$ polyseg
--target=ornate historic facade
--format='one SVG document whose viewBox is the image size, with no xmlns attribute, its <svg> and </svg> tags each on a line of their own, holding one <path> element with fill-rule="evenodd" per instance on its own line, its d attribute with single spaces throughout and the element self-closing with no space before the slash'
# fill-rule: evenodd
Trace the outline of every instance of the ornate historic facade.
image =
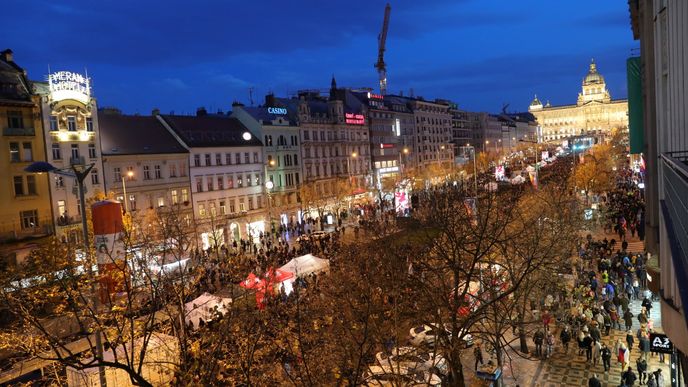
<svg viewBox="0 0 688 387">
<path fill-rule="evenodd" d="M 576 105 L 551 106 L 548 101 L 544 106 L 536 96 L 529 106 L 529 110 L 536 118 L 541 130 L 541 141 L 555 141 L 578 135 L 590 135 L 600 138 L 611 135 L 616 130 L 628 130 L 628 107 L 626 99 L 612 100 L 603 76 L 597 72 L 596 64 L 593 60 L 589 66 L 589 70 L 582 83 L 582 90 L 579 94 Z"/>
</svg>

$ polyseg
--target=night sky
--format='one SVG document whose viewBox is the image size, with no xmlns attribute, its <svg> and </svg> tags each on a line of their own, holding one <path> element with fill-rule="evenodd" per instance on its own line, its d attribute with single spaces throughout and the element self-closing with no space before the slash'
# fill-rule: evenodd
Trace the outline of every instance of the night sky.
<svg viewBox="0 0 688 387">
<path fill-rule="evenodd" d="M 156 106 L 164 113 L 190 114 L 203 105 L 211 111 L 228 110 L 233 100 L 249 104 L 249 88 L 253 86 L 256 105 L 271 91 L 282 97 L 306 88 L 327 89 L 333 73 L 339 86 L 377 88 L 377 73 L 373 65 L 377 58 L 377 40 L 386 1 L 369 0 L 211 1 L 132 0 L 64 1 L 4 0 L 2 6 L 4 16 L 0 49 L 12 48 L 17 63 L 27 69 L 30 79 L 46 80 L 48 69 L 83 72 L 87 68 L 99 106 L 115 106 L 127 113 L 149 114 Z M 639 44 L 632 40 L 627 1 L 593 0 L 560 1 L 542 0 L 391 0 L 392 10 L 387 45 L 388 89 L 393 95 L 413 89 L 416 96 L 451 99 L 467 110 L 498 112 L 506 102 L 510 111 L 525 111 L 535 92 L 543 102 L 550 100 L 553 105 L 574 103 L 591 58 L 595 58 L 600 72 L 604 75 L 613 98 L 626 98 L 625 60 Z"/>
</svg>

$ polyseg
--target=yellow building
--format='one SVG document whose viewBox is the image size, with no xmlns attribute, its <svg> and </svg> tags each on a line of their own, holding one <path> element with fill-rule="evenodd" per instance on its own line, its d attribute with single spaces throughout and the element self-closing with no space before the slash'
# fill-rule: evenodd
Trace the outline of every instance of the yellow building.
<svg viewBox="0 0 688 387">
<path fill-rule="evenodd" d="M 24 168 L 36 161 L 45 161 L 45 152 L 39 102 L 39 98 L 33 94 L 31 84 L 27 79 L 25 71 L 14 62 L 11 49 L 0 52 L 0 127 L 2 131 L 0 139 L 0 148 L 3 155 L 0 160 L 0 268 L 4 265 L 13 265 L 22 260 L 23 256 L 30 251 L 34 238 L 52 234 L 52 219 L 49 188 L 47 175 L 37 175 L 25 172 Z"/>
<path fill-rule="evenodd" d="M 575 105 L 551 106 L 548 101 L 544 106 L 536 96 L 529 106 L 529 112 L 536 117 L 540 130 L 540 141 L 551 142 L 566 139 L 573 136 L 582 135 L 588 135 L 596 137 L 600 140 L 618 130 L 628 131 L 628 105 L 626 99 L 612 100 L 603 76 L 598 73 L 594 59 L 589 66 L 589 70 L 582 83 L 582 90 Z"/>
</svg>

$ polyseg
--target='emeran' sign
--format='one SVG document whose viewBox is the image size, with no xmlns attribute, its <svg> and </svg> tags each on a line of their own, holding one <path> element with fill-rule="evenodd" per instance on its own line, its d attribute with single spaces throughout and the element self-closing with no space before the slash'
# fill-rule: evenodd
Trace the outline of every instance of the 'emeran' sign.
<svg viewBox="0 0 688 387">
<path fill-rule="evenodd" d="M 88 104 L 90 100 L 90 82 L 89 78 L 77 73 L 73 73 L 68 71 L 61 71 L 59 72 L 49 74 L 48 81 L 51 99 L 54 101 L 69 100 L 75 100 L 83 103 Z"/>
<path fill-rule="evenodd" d="M 674 350 L 673 344 L 665 334 L 651 333 L 650 336 L 651 352 L 663 353 L 672 354 Z"/>
</svg>

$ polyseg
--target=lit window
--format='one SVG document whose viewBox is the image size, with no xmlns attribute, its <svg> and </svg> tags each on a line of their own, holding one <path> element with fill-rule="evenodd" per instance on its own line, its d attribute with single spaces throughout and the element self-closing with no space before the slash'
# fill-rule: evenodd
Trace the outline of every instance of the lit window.
<svg viewBox="0 0 688 387">
<path fill-rule="evenodd" d="M 53 160 L 61 160 L 62 158 L 61 153 L 61 149 L 60 144 L 56 143 L 53 143 L 52 146 L 52 156 Z"/>
<path fill-rule="evenodd" d="M 15 142 L 11 142 L 9 143 L 10 153 L 10 161 L 13 162 L 19 162 L 20 160 L 20 150 L 19 143 Z"/>
<path fill-rule="evenodd" d="M 50 129 L 50 131 L 58 131 L 59 129 L 57 117 L 53 115 L 51 115 L 49 119 Z"/>
<path fill-rule="evenodd" d="M 37 210 L 30 210 L 28 211 L 20 211 L 20 217 L 21 225 L 22 229 L 31 229 L 39 227 L 38 220 Z"/>
<path fill-rule="evenodd" d="M 174 205 L 178 204 L 178 194 L 177 190 L 172 190 L 171 193 L 172 204 Z"/>
<path fill-rule="evenodd" d="M 68 116 L 67 118 L 67 122 L 68 130 L 71 131 L 76 131 L 77 129 L 76 117 L 74 116 Z"/>
</svg>

